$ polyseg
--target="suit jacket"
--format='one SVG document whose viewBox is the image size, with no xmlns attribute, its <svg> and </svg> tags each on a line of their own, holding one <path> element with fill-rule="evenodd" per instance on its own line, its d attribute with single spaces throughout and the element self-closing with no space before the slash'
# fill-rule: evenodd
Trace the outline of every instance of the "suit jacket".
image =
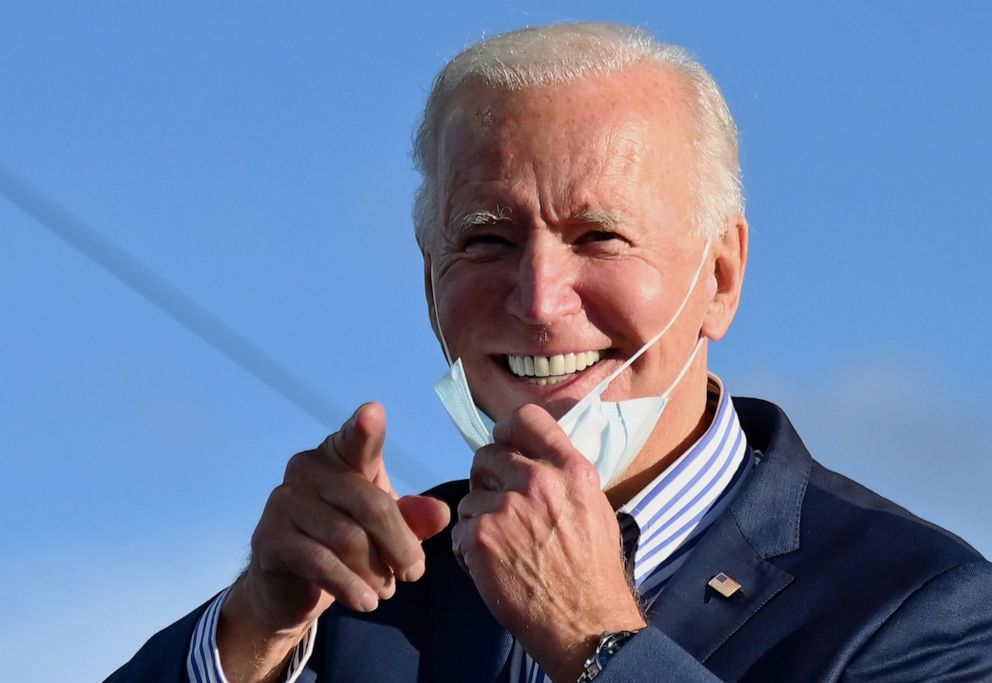
<svg viewBox="0 0 992 683">
<path fill-rule="evenodd" d="M 712 525 L 648 611 L 649 626 L 627 643 L 597 678 L 604 683 L 627 681 L 849 681 L 992 680 L 992 566 L 960 539 L 814 462 L 784 414 L 774 404 L 752 399 L 734 399 L 740 421 L 759 462 L 730 506 Z M 451 552 L 449 530 L 426 542 L 427 571 L 421 582 L 401 585 L 396 595 L 371 614 L 355 613 L 335 605 L 319 619 L 316 650 L 299 681 L 411 682 L 508 682 L 511 637 L 490 614 L 469 577 L 460 570 Z M 205 605 L 153 637 L 110 681 L 186 681 L 185 660 L 192 631 Z M 709 579 L 721 571 L 742 584 L 744 590 L 727 599 L 706 586 Z M 454 507 L 467 490 L 466 481 L 444 484 L 430 492 Z"/>
</svg>

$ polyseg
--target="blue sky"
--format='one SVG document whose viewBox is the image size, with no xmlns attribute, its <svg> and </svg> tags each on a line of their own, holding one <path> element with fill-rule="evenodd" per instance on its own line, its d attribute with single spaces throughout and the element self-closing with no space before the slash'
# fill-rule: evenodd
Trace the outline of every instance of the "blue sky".
<svg viewBox="0 0 992 683">
<path fill-rule="evenodd" d="M 410 136 L 431 79 L 446 58 L 484 34 L 555 20 L 600 19 L 635 23 L 692 50 L 720 81 L 740 126 L 753 248 L 742 309 L 730 334 L 713 352 L 713 367 L 737 394 L 768 397 L 786 408 L 817 458 L 957 532 L 990 555 L 988 491 L 992 476 L 989 258 L 992 246 L 987 216 L 992 160 L 992 61 L 986 49 L 992 6 L 978 2 L 692 3 L 435 2 L 428 6 L 312 3 L 58 3 L 7 1 L 0 10 L 0 164 L 15 171 L 324 393 L 338 421 L 364 400 L 382 400 L 389 415 L 388 457 L 407 492 L 465 474 L 470 457 L 430 390 L 446 365 L 426 322 L 421 266 L 408 215 L 415 177 L 409 155 Z M 235 577 L 245 558 L 252 528 L 289 455 L 319 443 L 329 429 L 269 389 L 0 197 L 0 447 L 5 471 L 0 481 L 0 648 L 11 679 L 97 680 L 108 674 L 157 629 L 184 614 Z M 60 640 L 60 657 L 46 656 L 49 638 Z"/>
</svg>

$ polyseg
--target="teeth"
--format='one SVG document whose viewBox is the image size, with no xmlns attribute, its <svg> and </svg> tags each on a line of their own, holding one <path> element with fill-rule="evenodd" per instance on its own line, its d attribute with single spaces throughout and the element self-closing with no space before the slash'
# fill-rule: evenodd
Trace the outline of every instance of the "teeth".
<svg viewBox="0 0 992 683">
<path fill-rule="evenodd" d="M 541 386 L 552 385 L 556 384 L 566 379 L 566 377 L 560 376 L 558 377 L 553 376 L 547 377 L 535 378 L 529 381 L 537 384 Z"/>
<path fill-rule="evenodd" d="M 577 367 L 576 364 L 576 354 L 572 353 L 564 355 L 564 373 L 569 374 L 574 373 Z"/>
<path fill-rule="evenodd" d="M 530 381 L 543 386 L 556 383 L 577 372 L 582 371 L 597 362 L 601 359 L 601 352 L 597 350 L 574 353 L 560 354 L 552 356 L 528 356 L 507 355 L 508 366 L 516 376 L 536 378 Z"/>
</svg>

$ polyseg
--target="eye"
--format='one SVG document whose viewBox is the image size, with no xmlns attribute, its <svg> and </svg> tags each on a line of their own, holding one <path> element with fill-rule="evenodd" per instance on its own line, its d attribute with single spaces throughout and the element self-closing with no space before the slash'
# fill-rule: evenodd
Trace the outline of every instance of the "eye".
<svg viewBox="0 0 992 683">
<path fill-rule="evenodd" d="M 465 239 L 464 245 L 466 248 L 474 246 L 509 246 L 511 243 L 504 237 L 497 234 L 485 233 L 471 235 Z"/>
<path fill-rule="evenodd" d="M 612 240 L 622 240 L 623 238 L 618 233 L 606 230 L 596 230 L 585 233 L 579 241 L 584 243 L 605 242 Z"/>
<path fill-rule="evenodd" d="M 620 233 L 606 229 L 597 229 L 582 233 L 572 247 L 597 254 L 610 255 L 619 255 L 631 243 Z"/>
<path fill-rule="evenodd" d="M 462 238 L 458 249 L 462 254 L 471 259 L 481 259 L 485 260 L 501 258 L 513 249 L 514 243 L 509 237 L 498 232 L 473 231 Z"/>
</svg>

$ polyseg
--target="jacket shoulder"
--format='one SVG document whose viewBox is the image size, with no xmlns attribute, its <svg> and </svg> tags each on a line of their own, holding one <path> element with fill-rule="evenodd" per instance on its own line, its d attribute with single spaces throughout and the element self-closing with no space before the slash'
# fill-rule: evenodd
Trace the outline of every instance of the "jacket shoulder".
<svg viewBox="0 0 992 683">
<path fill-rule="evenodd" d="M 848 542 L 861 540 L 870 543 L 875 550 L 905 555 L 908 561 L 917 561 L 932 566 L 935 573 L 953 566 L 984 560 L 980 553 L 957 535 L 912 513 L 907 509 L 843 475 L 831 470 L 812 459 L 805 511 L 804 521 L 827 536 L 824 540 L 828 542 L 841 533 Z"/>
<path fill-rule="evenodd" d="M 915 515 L 902 507 L 849 478 L 828 469 L 811 457 L 801 438 L 785 414 L 778 406 L 764 400 L 734 397 L 734 403 L 750 446 L 760 454 L 765 476 L 759 478 L 762 482 L 749 501 L 749 511 L 755 515 L 768 516 L 771 503 L 779 516 L 787 513 L 780 508 L 785 503 L 798 513 L 794 524 L 787 525 L 799 532 L 794 547 L 801 548 L 799 555 L 825 557 L 822 553 L 852 559 L 862 556 L 870 557 L 881 566 L 897 564 L 930 576 L 957 565 L 983 559 L 979 553 L 956 535 Z M 793 490 L 793 496 L 783 496 L 782 490 Z"/>
<path fill-rule="evenodd" d="M 130 660 L 107 678 L 105 683 L 173 683 L 187 681 L 186 661 L 193 632 L 200 617 L 214 598 L 211 599 L 176 622 L 153 635 Z"/>
</svg>

